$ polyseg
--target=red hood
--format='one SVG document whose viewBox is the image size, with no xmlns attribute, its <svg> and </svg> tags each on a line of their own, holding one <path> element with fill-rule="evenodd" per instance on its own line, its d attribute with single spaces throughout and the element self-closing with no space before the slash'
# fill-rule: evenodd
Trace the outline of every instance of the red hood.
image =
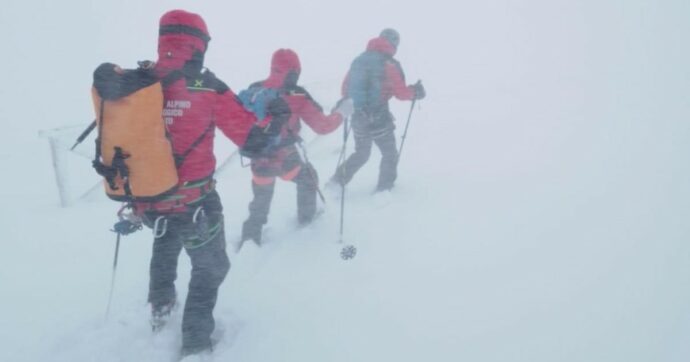
<svg viewBox="0 0 690 362">
<path fill-rule="evenodd" d="M 264 86 L 270 88 L 279 88 L 283 86 L 287 77 L 290 73 L 294 73 L 298 76 L 301 71 L 301 65 L 297 55 L 292 49 L 279 49 L 272 55 L 271 70 L 270 75 L 264 82 Z"/>
<path fill-rule="evenodd" d="M 369 41 L 367 47 L 367 51 L 375 51 L 383 53 L 392 56 L 396 53 L 396 48 L 387 40 L 381 37 L 377 37 Z"/>
<path fill-rule="evenodd" d="M 210 39 L 206 24 L 200 15 L 180 10 L 174 10 L 166 13 L 161 17 L 159 25 L 158 55 L 157 70 L 161 73 L 166 73 L 172 70 L 181 69 L 188 60 L 192 59 L 195 52 L 205 53 L 207 47 L 207 43 Z"/>
</svg>

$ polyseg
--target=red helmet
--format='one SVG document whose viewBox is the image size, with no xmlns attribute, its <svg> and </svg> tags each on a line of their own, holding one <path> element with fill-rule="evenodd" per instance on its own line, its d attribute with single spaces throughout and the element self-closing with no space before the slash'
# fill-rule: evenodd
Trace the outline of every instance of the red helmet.
<svg viewBox="0 0 690 362">
<path fill-rule="evenodd" d="M 278 49 L 272 56 L 270 77 L 269 77 L 264 84 L 267 87 L 277 88 L 289 85 L 296 85 L 301 69 L 300 61 L 298 55 L 292 49 Z"/>
<path fill-rule="evenodd" d="M 164 14 L 160 19 L 158 49 L 158 58 L 157 67 L 164 70 L 171 70 L 180 69 L 184 66 L 186 62 L 197 56 L 202 58 L 207 48 L 210 38 L 206 24 L 200 15 L 181 10 L 173 10 Z"/>
</svg>

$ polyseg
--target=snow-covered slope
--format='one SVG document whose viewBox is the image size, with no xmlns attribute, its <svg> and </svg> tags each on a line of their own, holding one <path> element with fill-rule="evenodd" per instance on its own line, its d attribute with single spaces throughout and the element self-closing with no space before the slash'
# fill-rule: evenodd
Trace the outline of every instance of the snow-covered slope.
<svg viewBox="0 0 690 362">
<path fill-rule="evenodd" d="M 231 257 L 232 269 L 221 289 L 216 313 L 221 337 L 214 361 L 686 361 L 690 356 L 690 272 L 690 190 L 690 123 L 690 55 L 687 44 L 690 4 L 682 1 L 517 1 L 459 2 L 436 1 L 262 2 L 121 2 L 105 4 L 86 2 L 9 1 L 0 13 L 0 28 L 7 39 L 0 63 L 6 71 L 0 93 L 2 195 L 0 278 L 0 361 L 172 361 L 179 347 L 180 310 L 169 329 L 154 337 L 149 331 L 146 299 L 151 238 L 147 230 L 123 239 L 110 317 L 105 318 L 115 237 L 110 231 L 117 205 L 102 197 L 67 208 L 59 208 L 48 146 L 37 130 L 84 123 L 92 116 L 88 91 L 92 68 L 106 59 L 126 65 L 155 55 L 157 18 L 166 10 L 180 6 L 204 14 L 213 37 L 206 63 L 235 90 L 267 75 L 270 55 L 277 47 L 294 47 L 303 59 L 302 82 L 327 109 L 334 104 L 348 63 L 382 27 L 395 26 L 403 36 L 398 56 L 411 82 L 423 78 L 429 95 L 415 112 L 401 164 L 399 184 L 390 195 L 370 195 L 376 179 L 378 152 L 354 180 L 347 196 L 345 240 L 360 250 L 356 258 L 346 262 L 338 258 L 339 203 L 330 197 L 322 217 L 309 228 L 295 229 L 294 186 L 279 182 L 263 249 L 250 244 Z M 225 210 L 228 242 L 236 242 L 251 194 L 249 171 L 235 161 L 218 177 Z M 308 149 L 323 181 L 334 171 L 341 131 L 314 141 Z M 400 135 L 410 104 L 393 102 Z M 190 264 L 183 255 L 178 290 L 184 296 Z M 80 177 L 93 178 L 87 164 Z M 229 152 L 218 134 L 220 152 Z"/>
</svg>

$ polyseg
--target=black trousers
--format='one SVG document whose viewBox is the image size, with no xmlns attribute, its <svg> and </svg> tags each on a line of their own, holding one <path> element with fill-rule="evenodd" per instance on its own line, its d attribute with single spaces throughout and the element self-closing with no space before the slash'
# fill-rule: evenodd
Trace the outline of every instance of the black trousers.
<svg viewBox="0 0 690 362">
<path fill-rule="evenodd" d="M 190 257 L 192 266 L 191 277 L 183 314 L 182 329 L 183 349 L 202 349 L 211 347 L 211 335 L 216 325 L 212 314 L 217 300 L 218 290 L 229 270 L 230 264 L 226 251 L 226 244 L 224 232 L 222 205 L 216 191 L 212 191 L 197 205 L 192 205 L 187 213 L 172 214 L 164 215 L 164 219 L 159 219 L 158 226 L 155 231 L 161 236 L 154 239 L 152 256 L 150 266 L 150 279 L 148 300 L 154 307 L 172 303 L 176 299 L 175 282 L 177 275 L 177 266 L 182 247 Z M 151 222 L 161 215 L 151 214 L 147 216 Z M 200 207 L 202 211 L 196 212 Z"/>
<path fill-rule="evenodd" d="M 298 222 L 301 224 L 307 224 L 312 220 L 316 211 L 316 202 L 318 181 L 318 177 L 315 169 L 310 164 L 302 163 L 299 173 L 295 177 L 290 180 L 296 184 L 297 192 L 297 210 Z M 249 210 L 248 227 L 260 227 L 267 223 L 269 213 L 275 187 L 275 181 L 264 184 L 259 184 L 253 180 L 252 183 L 253 199 L 249 205 Z"/>
</svg>

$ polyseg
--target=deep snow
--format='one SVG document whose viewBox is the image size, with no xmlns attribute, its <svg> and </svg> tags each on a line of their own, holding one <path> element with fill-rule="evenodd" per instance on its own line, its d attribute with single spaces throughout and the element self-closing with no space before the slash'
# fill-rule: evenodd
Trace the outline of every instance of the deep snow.
<svg viewBox="0 0 690 362">
<path fill-rule="evenodd" d="M 179 313 L 171 328 L 154 337 L 148 330 L 146 298 L 151 237 L 147 231 L 123 239 L 111 316 L 104 320 L 115 237 L 110 231 L 117 205 L 101 196 L 60 209 L 47 141 L 37 136 L 39 130 L 85 123 L 93 116 L 88 92 L 93 68 L 107 59 L 128 66 L 155 55 L 157 18 L 166 10 L 180 6 L 203 14 L 213 35 L 206 63 L 236 91 L 267 75 L 270 55 L 277 47 L 293 47 L 304 64 L 301 81 L 328 110 L 337 101 L 340 81 L 352 59 L 382 27 L 396 27 L 403 37 L 398 55 L 410 82 L 423 78 L 429 96 L 415 112 L 401 165 L 398 187 L 389 195 L 370 196 L 376 177 L 377 151 L 349 188 L 345 240 L 358 246 L 359 256 L 346 263 L 338 258 L 338 201 L 330 199 L 323 217 L 308 229 L 294 229 L 294 188 L 279 182 L 269 222 L 268 244 L 260 250 L 249 243 L 239 254 L 231 254 L 232 270 L 222 287 L 216 311 L 223 337 L 213 357 L 217 361 L 686 361 L 690 356 L 690 243 L 690 172 L 686 156 L 690 153 L 690 57 L 686 37 L 690 29 L 690 3 L 683 1 L 493 1 L 479 2 L 352 0 L 347 3 L 322 1 L 218 2 L 62 2 L 9 0 L 0 15 L 5 47 L 0 64 L 5 73 L 0 91 L 2 198 L 5 202 L 0 223 L 5 247 L 0 257 L 0 361 L 171 361 L 179 347 Z M 218 178 L 226 213 L 227 241 L 236 241 L 250 198 L 250 174 L 235 160 Z M 308 151 L 324 181 L 334 170 L 341 130 L 313 142 Z M 74 156 L 73 182 L 90 185 L 95 179 L 86 159 Z M 400 133 L 410 104 L 393 101 Z M 185 293 L 189 263 L 183 254 L 178 289 Z M 220 159 L 233 149 L 217 134 Z"/>
</svg>

